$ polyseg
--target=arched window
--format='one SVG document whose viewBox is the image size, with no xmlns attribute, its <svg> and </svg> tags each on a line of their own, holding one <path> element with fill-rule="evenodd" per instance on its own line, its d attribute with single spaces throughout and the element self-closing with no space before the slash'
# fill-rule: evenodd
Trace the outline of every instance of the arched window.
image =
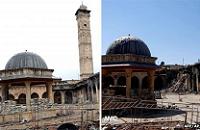
<svg viewBox="0 0 200 130">
<path fill-rule="evenodd" d="M 69 123 L 65 123 L 65 124 L 60 125 L 57 130 L 78 130 L 78 128 L 73 124 Z"/>
<path fill-rule="evenodd" d="M 18 104 L 26 104 L 26 95 L 23 93 L 19 95 L 18 100 Z"/>
<path fill-rule="evenodd" d="M 58 91 L 57 90 L 54 94 L 54 103 L 61 104 L 61 93 Z"/>
<path fill-rule="evenodd" d="M 66 93 L 65 91 L 65 103 L 68 104 L 72 104 L 72 92 L 67 91 Z"/>
<path fill-rule="evenodd" d="M 103 83 L 102 81 L 102 87 L 105 88 L 111 86 L 109 85 L 114 85 L 114 79 L 110 76 L 106 76 L 108 77 L 103 77 L 102 79 Z"/>
<path fill-rule="evenodd" d="M 149 87 L 148 82 L 148 76 L 147 76 L 143 78 L 142 83 L 142 88 L 144 89 L 148 89 L 148 85 Z"/>
<path fill-rule="evenodd" d="M 155 78 L 154 89 L 157 90 L 162 90 L 160 89 L 164 88 L 164 86 L 163 79 L 159 76 Z"/>
<path fill-rule="evenodd" d="M 139 84 L 139 79 L 135 76 L 131 78 L 131 94 L 134 95 L 138 95 L 137 90 L 138 92 Z"/>
<path fill-rule="evenodd" d="M 31 98 L 39 98 L 39 95 L 36 93 L 32 93 L 31 96 Z"/>
<path fill-rule="evenodd" d="M 117 84 L 121 86 L 125 86 L 126 84 L 126 77 L 122 76 L 118 78 L 117 83 Z"/>
<path fill-rule="evenodd" d="M 15 100 L 14 96 L 11 94 L 9 94 L 9 100 Z"/>
<path fill-rule="evenodd" d="M 47 98 L 47 92 L 45 92 L 42 94 L 42 98 Z"/>
</svg>

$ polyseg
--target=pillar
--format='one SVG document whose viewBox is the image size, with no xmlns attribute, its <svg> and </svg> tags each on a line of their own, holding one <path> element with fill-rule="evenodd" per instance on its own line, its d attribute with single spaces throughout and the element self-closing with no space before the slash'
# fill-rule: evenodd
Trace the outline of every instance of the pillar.
<svg viewBox="0 0 200 130">
<path fill-rule="evenodd" d="M 65 91 L 60 91 L 61 93 L 61 104 L 65 104 Z"/>
<path fill-rule="evenodd" d="M 148 75 L 149 89 L 150 93 L 153 94 L 154 92 L 154 76 L 155 72 L 152 70 L 150 71 L 148 71 Z"/>
<path fill-rule="evenodd" d="M 77 95 L 78 92 L 74 90 L 73 92 L 72 90 L 72 102 L 73 104 L 78 103 L 78 93 Z"/>
<path fill-rule="evenodd" d="M 87 84 L 88 93 L 89 97 L 89 102 L 93 101 L 92 100 L 92 91 L 91 86 L 90 86 Z"/>
<path fill-rule="evenodd" d="M 90 85 L 91 91 L 91 101 L 94 102 L 95 100 L 94 89 L 92 88 L 96 86 L 93 85 L 91 87 Z"/>
<path fill-rule="evenodd" d="M 83 89 L 81 89 L 79 95 L 80 99 L 80 103 L 83 103 L 84 101 L 84 94 Z"/>
<path fill-rule="evenodd" d="M 98 104 L 99 101 L 99 97 L 98 84 L 98 79 L 95 79 L 94 84 L 95 82 L 96 95 L 96 100 Z"/>
<path fill-rule="evenodd" d="M 90 91 L 90 97 L 91 95 L 90 99 L 92 99 L 89 101 L 93 102 L 95 100 L 94 96 L 95 98 L 94 94 L 93 87 L 95 87 L 93 82 L 89 79 L 87 83 L 87 85 L 90 90 L 89 93 Z"/>
<path fill-rule="evenodd" d="M 113 77 L 114 83 L 114 87 L 117 87 L 118 86 L 117 81 L 119 79 L 115 76 Z"/>
<path fill-rule="evenodd" d="M 25 82 L 26 92 L 26 103 L 27 111 L 29 111 L 31 107 L 31 85 L 30 87 L 31 82 L 27 81 Z"/>
<path fill-rule="evenodd" d="M 131 97 L 131 69 L 127 69 L 126 72 L 126 97 Z"/>
<path fill-rule="evenodd" d="M 142 79 L 144 78 L 139 78 L 139 83 L 138 96 L 141 97 L 142 89 Z"/>
<path fill-rule="evenodd" d="M 2 84 L 1 87 L 2 98 L 2 102 L 6 101 L 7 100 L 8 100 L 9 93 L 9 89 L 7 84 Z"/>
<path fill-rule="evenodd" d="M 89 96 L 88 91 L 89 91 L 87 86 L 84 86 L 84 101 L 85 101 L 89 100 Z"/>
<path fill-rule="evenodd" d="M 54 102 L 53 99 L 52 84 L 53 83 L 49 82 L 47 83 L 46 84 L 47 96 L 49 100 L 49 101 L 53 103 Z"/>
</svg>

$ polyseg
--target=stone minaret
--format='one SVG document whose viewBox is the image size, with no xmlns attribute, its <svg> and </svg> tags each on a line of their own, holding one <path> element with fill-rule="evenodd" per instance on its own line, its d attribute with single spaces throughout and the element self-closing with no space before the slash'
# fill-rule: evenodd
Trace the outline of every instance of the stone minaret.
<svg viewBox="0 0 200 130">
<path fill-rule="evenodd" d="M 85 79 L 89 77 L 93 74 L 93 66 L 92 51 L 91 40 L 90 23 L 90 11 L 89 9 L 88 11 L 86 6 L 82 4 L 79 9 L 75 13 L 78 26 L 78 31 L 79 49 L 79 53 L 80 71 L 80 79 Z"/>
</svg>

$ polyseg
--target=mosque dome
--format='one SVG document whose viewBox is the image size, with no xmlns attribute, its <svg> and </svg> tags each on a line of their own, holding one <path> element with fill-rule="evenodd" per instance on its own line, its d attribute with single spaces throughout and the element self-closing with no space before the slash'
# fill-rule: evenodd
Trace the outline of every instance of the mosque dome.
<svg viewBox="0 0 200 130">
<path fill-rule="evenodd" d="M 7 63 L 5 67 L 6 70 L 11 69 L 29 68 L 33 68 L 48 69 L 46 64 L 44 60 L 38 55 L 34 53 L 28 52 L 21 52 L 23 53 L 19 53 L 10 58 L 10 59 Z"/>
<path fill-rule="evenodd" d="M 106 55 L 115 54 L 131 54 L 144 56 L 151 57 L 151 54 L 149 49 L 145 43 L 141 40 L 138 38 L 130 36 L 126 36 L 128 37 L 122 37 L 114 41 L 107 50 Z"/>
</svg>

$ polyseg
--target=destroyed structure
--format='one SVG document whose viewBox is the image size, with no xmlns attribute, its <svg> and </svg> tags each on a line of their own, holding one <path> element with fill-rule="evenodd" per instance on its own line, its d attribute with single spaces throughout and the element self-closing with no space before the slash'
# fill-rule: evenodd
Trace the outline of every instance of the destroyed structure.
<svg viewBox="0 0 200 130">
<path fill-rule="evenodd" d="M 141 40 L 134 37 L 129 36 L 116 39 L 107 50 L 106 55 L 102 55 L 102 129 L 124 129 L 128 130 L 135 129 L 166 129 L 170 128 L 174 129 L 179 127 L 186 128 L 188 123 L 199 123 L 199 102 L 198 95 L 182 95 L 180 94 L 199 93 L 199 75 L 200 65 L 199 63 L 192 65 L 165 65 L 163 61 L 161 65 L 156 65 L 155 62 L 157 58 L 151 56 L 150 51 L 145 43 Z"/>
<path fill-rule="evenodd" d="M 102 56 L 102 87 L 103 95 L 108 96 L 122 96 L 134 98 L 149 99 L 154 99 L 154 77 L 155 71 L 157 67 L 155 63 L 155 62 L 157 58 L 153 57 L 151 57 L 151 55 L 150 51 L 145 43 L 141 40 L 137 38 L 129 36 L 125 37 L 123 37 L 116 40 L 111 44 L 106 53 L 107 54 Z"/>
<path fill-rule="evenodd" d="M 156 81 L 155 90 L 158 91 L 165 90 L 166 92 L 185 93 L 199 93 L 199 82 L 200 74 L 199 76 L 200 67 L 200 63 L 194 63 L 196 64 L 188 65 L 161 65 L 158 70 L 157 69 L 155 76 L 156 78 L 155 83 Z"/>
</svg>

